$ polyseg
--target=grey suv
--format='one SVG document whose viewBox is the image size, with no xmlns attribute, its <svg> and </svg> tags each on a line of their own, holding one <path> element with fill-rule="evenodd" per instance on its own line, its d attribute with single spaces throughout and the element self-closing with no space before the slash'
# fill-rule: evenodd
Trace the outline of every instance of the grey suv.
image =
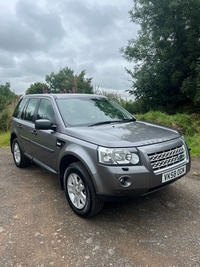
<svg viewBox="0 0 200 267">
<path fill-rule="evenodd" d="M 190 170 L 190 157 L 188 149 L 183 137 L 178 131 L 173 129 L 136 120 L 133 116 L 117 104 L 106 97 L 97 95 L 71 94 L 43 94 L 39 95 L 26 95 L 21 98 L 13 114 L 11 126 L 11 133 L 10 144 L 16 166 L 22 168 L 33 162 L 53 173 L 57 174 L 60 186 L 64 190 L 70 206 L 75 213 L 83 217 L 89 217 L 99 212 L 103 207 L 105 201 L 114 201 L 126 198 L 145 195 L 164 187 L 180 178 Z"/>
</svg>

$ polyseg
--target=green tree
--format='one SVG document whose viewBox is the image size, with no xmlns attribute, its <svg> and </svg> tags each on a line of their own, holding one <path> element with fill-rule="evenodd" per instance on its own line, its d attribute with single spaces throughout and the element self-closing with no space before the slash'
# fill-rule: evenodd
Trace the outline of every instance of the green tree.
<svg viewBox="0 0 200 267">
<path fill-rule="evenodd" d="M 85 73 L 84 69 L 80 74 L 74 74 L 74 71 L 67 67 L 66 67 L 62 69 L 57 73 L 52 72 L 50 75 L 46 75 L 46 82 L 52 93 L 93 93 L 93 87 L 91 84 L 92 78 L 85 78 L 86 71 Z"/>
<path fill-rule="evenodd" d="M 134 4 L 133 9 L 129 12 L 132 22 L 136 23 L 140 25 L 140 30 L 138 33 L 138 38 L 129 40 L 127 46 L 121 49 L 122 54 L 128 61 L 133 62 L 133 70 L 126 70 L 132 77 L 132 87 L 129 93 L 135 95 L 137 99 L 141 99 L 154 109 L 162 109 L 169 112 L 175 111 L 179 107 L 186 105 L 193 106 L 200 103 L 200 98 L 197 99 L 200 81 L 199 72 L 200 47 L 199 43 L 200 37 L 200 0 L 165 0 L 161 1 L 157 0 L 133 0 Z"/>
<path fill-rule="evenodd" d="M 26 94 L 36 94 L 49 93 L 49 91 L 50 91 L 48 86 L 46 85 L 48 84 L 37 82 L 35 83 L 30 85 L 30 87 L 26 90 Z"/>
<path fill-rule="evenodd" d="M 16 95 L 10 90 L 10 83 L 6 82 L 5 85 L 0 85 L 0 111 L 1 113 L 4 109 L 8 108 L 9 105 L 16 99 Z"/>
<path fill-rule="evenodd" d="M 5 131 L 6 133 L 10 127 L 10 120 L 12 109 L 12 104 L 17 100 L 17 96 L 10 90 L 10 82 L 9 84 L 8 82 L 3 85 L 0 85 L 0 132 Z"/>
</svg>

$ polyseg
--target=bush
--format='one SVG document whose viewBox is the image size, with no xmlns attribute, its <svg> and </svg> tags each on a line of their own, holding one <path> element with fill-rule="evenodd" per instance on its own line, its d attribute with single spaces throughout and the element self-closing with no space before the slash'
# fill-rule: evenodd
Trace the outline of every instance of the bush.
<svg viewBox="0 0 200 267">
<path fill-rule="evenodd" d="M 136 115 L 137 119 L 150 122 L 172 127 L 179 130 L 185 137 L 186 141 L 188 145 L 191 150 L 191 155 L 194 156 L 200 156 L 200 115 L 198 114 L 191 114 L 193 115 L 184 114 L 166 115 L 168 114 L 157 111 L 152 111 L 144 114 L 140 114 Z"/>
<path fill-rule="evenodd" d="M 7 132 L 10 128 L 10 123 L 11 115 L 10 110 L 6 108 L 6 109 L 3 110 L 0 114 L 0 132 Z"/>
<path fill-rule="evenodd" d="M 195 133 L 199 133 L 200 131 L 200 115 L 198 114 L 191 114 L 193 115 L 186 114 L 182 114 L 178 113 L 174 115 L 169 115 L 165 113 L 163 113 L 159 111 L 151 111 L 144 114 L 138 114 L 136 117 L 141 120 L 142 120 L 159 124 L 161 124 L 175 128 L 182 132 L 182 134 L 186 135 L 190 137 L 194 136 Z"/>
</svg>

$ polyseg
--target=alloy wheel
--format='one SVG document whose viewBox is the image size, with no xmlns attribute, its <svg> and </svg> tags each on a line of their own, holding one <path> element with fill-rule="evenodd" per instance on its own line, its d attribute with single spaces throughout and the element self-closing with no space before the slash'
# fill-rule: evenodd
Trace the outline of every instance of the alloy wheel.
<svg viewBox="0 0 200 267">
<path fill-rule="evenodd" d="M 80 177 L 75 173 L 71 173 L 68 178 L 67 185 L 67 189 L 69 197 L 73 205 L 78 209 L 82 209 L 85 207 L 87 195 L 86 196 L 86 192 L 84 184 Z"/>
</svg>

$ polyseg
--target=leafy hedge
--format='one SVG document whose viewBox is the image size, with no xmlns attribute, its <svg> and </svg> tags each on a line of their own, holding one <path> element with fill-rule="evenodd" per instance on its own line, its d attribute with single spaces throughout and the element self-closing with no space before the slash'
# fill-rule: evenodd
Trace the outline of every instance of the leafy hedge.
<svg viewBox="0 0 200 267">
<path fill-rule="evenodd" d="M 184 136 L 188 145 L 191 150 L 191 155 L 194 156 L 200 156 L 200 114 L 190 114 L 192 115 L 178 113 L 174 115 L 168 115 L 168 114 L 157 111 L 151 111 L 153 112 L 148 112 L 144 114 L 140 114 L 136 115 L 136 118 L 140 120 L 151 122 L 168 126 L 178 129 Z"/>
</svg>

